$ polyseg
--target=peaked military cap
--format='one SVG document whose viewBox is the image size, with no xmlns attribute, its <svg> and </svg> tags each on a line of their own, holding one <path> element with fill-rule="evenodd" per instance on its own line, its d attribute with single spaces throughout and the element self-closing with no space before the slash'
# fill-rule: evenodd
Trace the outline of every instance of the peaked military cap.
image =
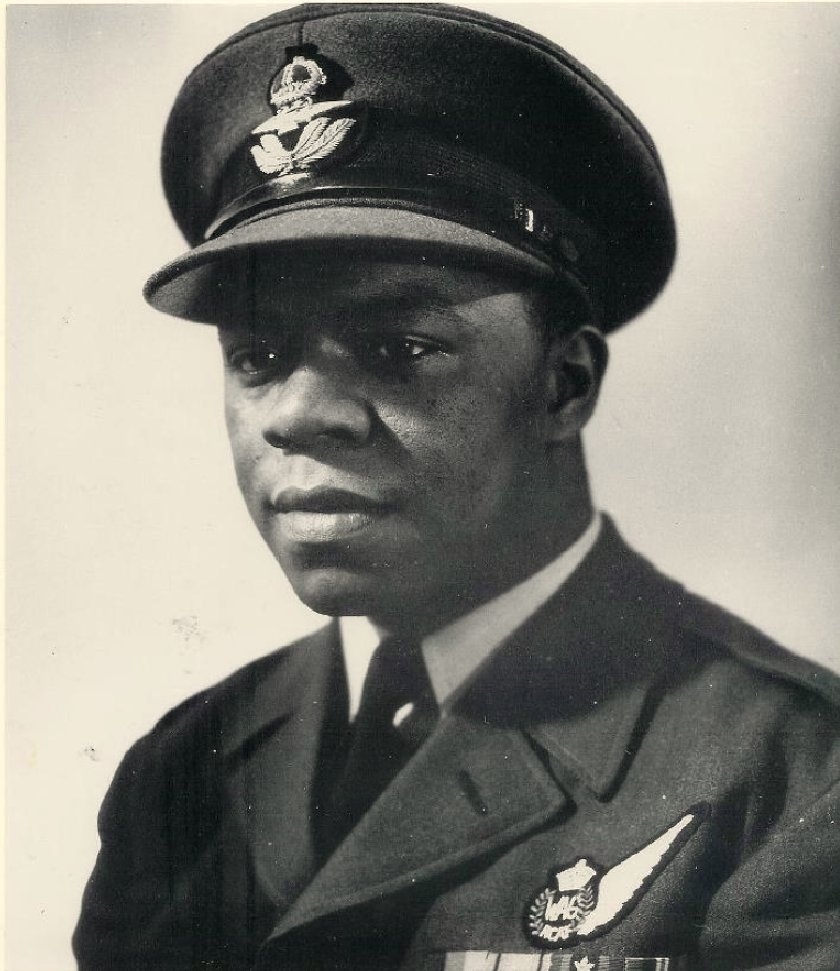
<svg viewBox="0 0 840 971">
<path fill-rule="evenodd" d="M 249 257 L 257 247 L 275 247 L 282 263 L 316 251 L 327 262 L 364 253 L 504 266 L 547 280 L 565 280 L 587 298 L 608 331 L 641 312 L 663 287 L 674 259 L 675 231 L 666 182 L 654 144 L 643 126 L 611 90 L 566 52 L 534 32 L 483 14 L 442 4 L 338 3 L 300 6 L 275 14 L 242 30 L 212 52 L 188 77 L 176 100 L 165 131 L 162 156 L 164 188 L 175 219 L 193 249 L 151 276 L 144 293 L 154 307 L 184 318 L 213 322 L 226 289 L 246 286 Z"/>
</svg>

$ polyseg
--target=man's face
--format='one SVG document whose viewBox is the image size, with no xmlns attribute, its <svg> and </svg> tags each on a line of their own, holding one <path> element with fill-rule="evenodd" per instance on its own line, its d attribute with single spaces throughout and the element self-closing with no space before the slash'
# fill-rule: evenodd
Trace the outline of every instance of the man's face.
<svg viewBox="0 0 840 971">
<path fill-rule="evenodd" d="M 529 291 L 473 271 L 368 262 L 322 272 L 277 270 L 266 260 L 258 265 L 250 320 L 219 328 L 226 369 L 226 417 L 239 484 L 253 519 L 303 603 L 327 614 L 366 614 L 386 624 L 434 615 L 456 615 L 474 590 L 492 586 L 507 554 L 541 530 L 535 497 L 548 485 L 544 339 L 533 313 Z"/>
</svg>

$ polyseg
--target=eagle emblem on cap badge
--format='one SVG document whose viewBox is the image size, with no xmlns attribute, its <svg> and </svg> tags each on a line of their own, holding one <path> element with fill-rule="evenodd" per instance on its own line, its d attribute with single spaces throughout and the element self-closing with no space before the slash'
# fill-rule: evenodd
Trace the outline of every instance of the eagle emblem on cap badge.
<svg viewBox="0 0 840 971">
<path fill-rule="evenodd" d="M 250 150 L 257 167 L 265 174 L 291 184 L 326 168 L 343 158 L 357 145 L 362 134 L 363 124 L 361 115 L 351 113 L 359 104 L 348 100 L 315 103 L 318 91 L 328 81 L 325 73 L 314 60 L 296 55 L 272 80 L 268 100 L 276 114 L 251 131 L 259 140 Z"/>
</svg>

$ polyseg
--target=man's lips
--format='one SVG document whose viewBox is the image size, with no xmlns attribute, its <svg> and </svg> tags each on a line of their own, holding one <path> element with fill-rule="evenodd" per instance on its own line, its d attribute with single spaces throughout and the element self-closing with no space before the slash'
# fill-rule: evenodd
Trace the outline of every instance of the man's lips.
<svg viewBox="0 0 840 971">
<path fill-rule="evenodd" d="M 319 487 L 308 489 L 288 487 L 277 492 L 272 496 L 271 505 L 276 512 L 285 513 L 302 512 L 328 514 L 363 512 L 383 512 L 392 509 L 395 504 L 393 500 L 384 496 L 373 496 L 333 487 Z"/>
<path fill-rule="evenodd" d="M 324 487 L 308 489 L 288 487 L 276 493 L 271 500 L 272 509 L 279 514 L 279 525 L 282 532 L 291 540 L 304 543 L 323 543 L 340 541 L 372 526 L 395 510 L 395 502 L 382 496 L 372 496 L 342 489 Z"/>
</svg>

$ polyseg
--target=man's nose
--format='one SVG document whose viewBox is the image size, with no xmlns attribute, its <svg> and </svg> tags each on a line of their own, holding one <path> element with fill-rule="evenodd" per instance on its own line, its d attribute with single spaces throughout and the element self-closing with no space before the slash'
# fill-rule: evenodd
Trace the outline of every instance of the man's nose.
<svg viewBox="0 0 840 971">
<path fill-rule="evenodd" d="M 277 383 L 270 394 L 263 426 L 263 438 L 274 447 L 295 450 L 306 450 L 318 444 L 343 444 L 358 446 L 367 442 L 371 429 L 371 411 L 347 355 L 340 350 L 327 346 L 305 354 L 290 373 Z"/>
</svg>

